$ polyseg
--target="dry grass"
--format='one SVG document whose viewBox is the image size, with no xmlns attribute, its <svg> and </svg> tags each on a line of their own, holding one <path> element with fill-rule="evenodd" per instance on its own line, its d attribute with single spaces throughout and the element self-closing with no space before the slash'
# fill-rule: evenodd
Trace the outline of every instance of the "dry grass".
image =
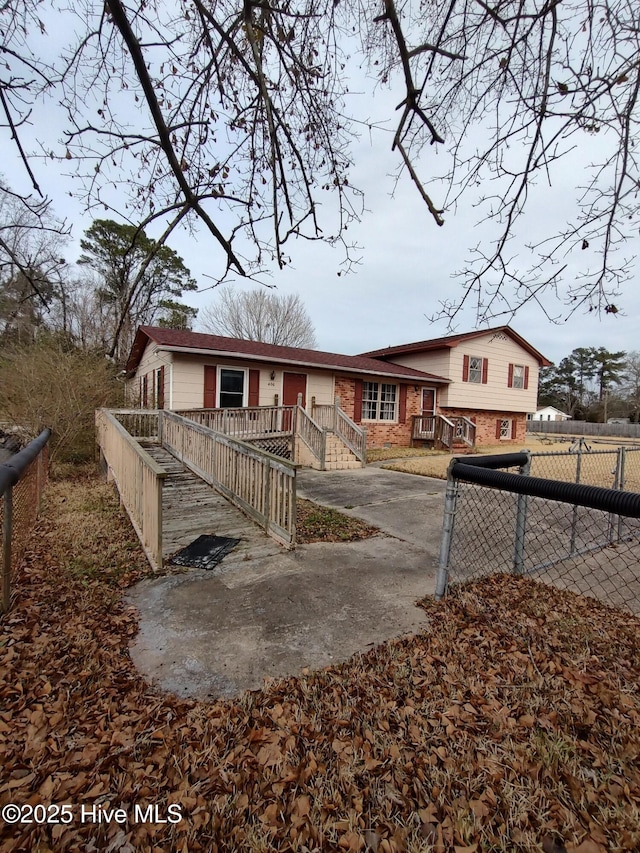
<svg viewBox="0 0 640 853">
<path fill-rule="evenodd" d="M 77 815 L 69 826 L 26 824 L 0 827 L 0 851 L 116 850 L 140 853 L 168 851 L 373 851 L 377 853 L 479 853 L 483 851 L 618 853 L 640 849 L 640 696 L 640 621 L 599 604 L 522 579 L 495 577 L 465 588 L 442 603 L 424 602 L 431 626 L 419 635 L 386 643 L 341 665 L 276 682 L 234 701 L 188 702 L 157 693 L 137 675 L 127 651 L 137 629 L 135 612 L 124 606 L 117 587 L 144 574 L 145 562 L 109 488 L 88 477 L 52 483 L 47 506 L 19 579 L 14 610 L 0 622 L 0 803 L 98 803 L 132 810 L 133 804 L 181 805 L 183 818 L 179 824 L 81 823 Z M 80 549 L 93 559 L 79 573 L 72 563 Z"/>
<path fill-rule="evenodd" d="M 432 451 L 428 451 L 428 455 L 423 454 L 419 458 L 406 454 L 394 458 L 402 461 L 394 461 L 382 467 L 391 470 L 444 479 L 451 459 L 458 455 Z M 615 461 L 612 456 L 595 453 L 591 455 L 585 452 L 582 456 L 582 464 L 581 482 L 590 485 L 613 487 L 613 468 Z M 550 457 L 544 460 L 536 460 L 531 474 L 549 479 L 558 479 L 573 482 L 575 478 L 576 467 L 575 454 L 570 457 Z M 534 453 L 558 452 L 566 454 L 573 442 L 567 441 L 554 441 L 542 440 L 528 436 L 524 446 Z M 627 490 L 640 490 L 640 451 L 629 454 L 627 467 L 626 486 Z M 503 444 L 478 448 L 478 454 L 491 455 L 518 451 L 523 448 Z M 608 442 L 596 443 L 587 441 L 589 447 L 594 451 L 606 450 L 615 452 L 619 446 L 629 447 L 629 444 Z"/>
</svg>

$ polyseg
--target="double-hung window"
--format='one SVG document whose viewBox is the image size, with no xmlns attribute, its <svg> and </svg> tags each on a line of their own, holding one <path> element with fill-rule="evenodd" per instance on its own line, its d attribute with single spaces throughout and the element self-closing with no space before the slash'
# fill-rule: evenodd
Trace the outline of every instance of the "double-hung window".
<svg viewBox="0 0 640 853">
<path fill-rule="evenodd" d="M 468 381 L 474 383 L 481 384 L 482 380 L 482 357 L 470 356 L 469 361 L 469 374 Z"/>
<path fill-rule="evenodd" d="M 527 366 L 514 364 L 509 364 L 508 373 L 508 387 L 516 389 L 528 389 L 529 371 L 529 367 Z"/>
<path fill-rule="evenodd" d="M 374 420 L 391 421 L 396 420 L 397 392 L 397 386 L 392 384 L 368 382 L 363 382 L 362 407 L 362 420 Z"/>
<path fill-rule="evenodd" d="M 464 355 L 463 360 L 463 373 L 462 377 L 463 381 L 476 384 L 486 384 L 488 373 L 488 359 L 479 356 L 469 355 Z"/>
<path fill-rule="evenodd" d="M 219 408 L 241 408 L 244 404 L 245 376 L 245 371 L 236 369 L 220 368 L 220 375 Z"/>
</svg>

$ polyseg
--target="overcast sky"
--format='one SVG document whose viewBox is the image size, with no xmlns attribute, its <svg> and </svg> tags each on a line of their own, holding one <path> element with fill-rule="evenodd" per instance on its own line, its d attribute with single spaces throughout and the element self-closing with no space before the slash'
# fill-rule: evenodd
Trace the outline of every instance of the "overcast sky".
<svg viewBox="0 0 640 853">
<path fill-rule="evenodd" d="M 488 232 L 475 224 L 478 214 L 470 204 L 446 215 L 444 227 L 438 229 L 405 173 L 391 198 L 396 157 L 390 152 L 391 133 L 381 132 L 363 136 L 354 148 L 355 167 L 350 176 L 351 183 L 364 190 L 366 210 L 360 223 L 349 228 L 349 239 L 361 245 L 356 273 L 338 276 L 342 259 L 340 249 L 300 240 L 289 247 L 293 265 L 264 279 L 283 293 L 299 293 L 314 324 L 320 349 L 351 354 L 371 349 L 447 335 L 447 321 L 430 322 L 428 318 L 438 312 L 440 300 L 461 295 L 460 279 L 453 276 L 469 256 L 469 246 L 488 240 Z M 626 285 L 620 302 L 621 314 L 601 317 L 580 311 L 558 325 L 551 323 L 535 304 L 523 308 L 509 324 L 548 358 L 557 362 L 577 346 L 603 346 L 611 350 L 639 350 L 640 295 L 635 281 Z M 88 216 L 68 194 L 73 187 L 60 173 L 68 164 L 39 159 L 34 166 L 40 185 L 53 202 L 56 213 L 73 224 L 73 240 L 65 256 L 70 262 L 80 256 L 79 238 L 95 216 L 112 217 L 112 213 L 101 211 Z M 526 236 L 543 231 L 552 212 L 562 211 L 584 166 L 585 153 L 562 167 L 551 188 L 539 187 L 533 192 Z M 180 232 L 169 243 L 182 257 L 201 287 L 208 288 L 220 266 L 219 252 L 211 237 Z M 399 90 L 355 95 L 351 106 L 361 118 L 394 117 L 393 106 L 403 97 Z M 0 167 L 16 188 L 28 189 L 28 182 L 7 135 L 2 140 L 4 166 Z M 456 318 L 454 332 L 470 331 L 476 327 L 476 315 L 471 305 Z M 59 118 L 53 105 L 41 108 L 33 133 L 46 122 L 49 134 Z M 199 308 L 215 299 L 215 291 L 207 289 L 184 300 Z M 567 310 L 561 302 L 555 302 L 550 294 L 545 303 L 549 314 L 561 317 Z M 625 253 L 640 255 L 639 235 Z M 523 237 L 512 249 L 526 260 Z M 236 278 L 236 287 L 256 287 Z M 492 326 L 506 321 L 497 319 Z"/>
</svg>

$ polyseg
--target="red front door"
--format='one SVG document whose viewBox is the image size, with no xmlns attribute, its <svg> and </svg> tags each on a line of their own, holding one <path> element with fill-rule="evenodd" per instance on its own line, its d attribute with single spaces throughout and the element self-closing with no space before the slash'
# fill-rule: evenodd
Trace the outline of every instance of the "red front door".
<svg viewBox="0 0 640 853">
<path fill-rule="evenodd" d="M 302 394 L 302 406 L 306 407 L 306 394 L 307 378 L 306 374 L 283 372 L 283 405 L 287 406 L 296 405 L 298 401 L 298 394 Z"/>
<path fill-rule="evenodd" d="M 432 416 L 435 412 L 435 404 L 436 396 L 435 389 L 429 388 L 422 388 L 422 410 L 421 414 L 424 416 Z"/>
</svg>

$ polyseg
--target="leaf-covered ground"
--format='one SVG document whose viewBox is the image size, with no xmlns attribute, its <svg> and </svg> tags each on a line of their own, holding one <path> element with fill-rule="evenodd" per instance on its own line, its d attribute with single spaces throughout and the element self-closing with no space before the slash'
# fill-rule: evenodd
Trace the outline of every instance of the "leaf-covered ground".
<svg viewBox="0 0 640 853">
<path fill-rule="evenodd" d="M 296 535 L 297 543 L 306 544 L 316 542 L 336 542 L 355 541 L 371 537 L 379 533 L 378 529 L 357 518 L 350 517 L 332 508 L 319 505 L 309 500 L 297 499 Z"/>
<path fill-rule="evenodd" d="M 109 489 L 90 477 L 51 484 L 46 509 L 17 585 L 14 609 L 0 624 L 0 804 L 72 804 L 71 824 L 0 826 L 0 851 L 340 851 L 529 851 L 597 853 L 640 850 L 640 621 L 605 606 L 517 578 L 488 578 L 438 604 L 425 602 L 431 625 L 425 633 L 385 644 L 338 666 L 271 684 L 236 701 L 188 702 L 157 693 L 137 675 L 127 651 L 136 630 L 136 614 L 121 603 L 121 587 L 147 572 L 144 561 Z M 178 824 L 135 821 L 134 805 L 156 804 L 164 818 L 168 804 L 179 805 L 183 818 Z M 125 809 L 124 823 L 80 821 L 82 805 Z"/>
</svg>

